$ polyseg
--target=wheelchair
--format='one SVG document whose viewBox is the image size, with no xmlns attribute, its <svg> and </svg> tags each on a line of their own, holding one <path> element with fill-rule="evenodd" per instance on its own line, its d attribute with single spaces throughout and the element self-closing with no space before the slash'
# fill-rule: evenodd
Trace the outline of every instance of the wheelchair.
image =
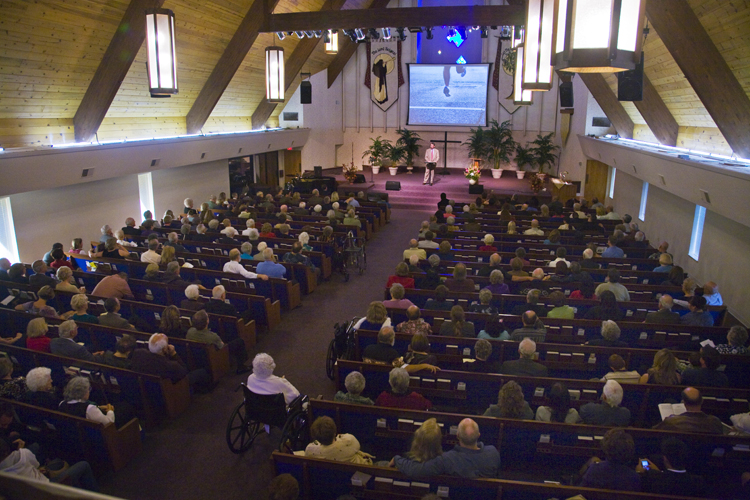
<svg viewBox="0 0 750 500">
<path fill-rule="evenodd" d="M 243 388 L 244 399 L 233 411 L 226 428 L 226 442 L 231 451 L 236 454 L 244 453 L 250 448 L 257 437 L 265 431 L 265 425 L 281 428 L 281 438 L 278 446 L 278 450 L 290 453 L 294 451 L 303 450 L 310 441 L 309 434 L 309 418 L 306 408 L 309 399 L 307 395 L 300 395 L 287 407 L 283 394 L 260 395 L 250 391 L 243 382 L 238 388 Z"/>
<path fill-rule="evenodd" d="M 330 341 L 326 357 L 326 374 L 330 380 L 334 380 L 335 376 L 335 365 L 338 359 L 353 359 L 355 349 L 354 340 L 354 326 L 360 318 L 356 317 L 355 318 L 342 324 L 336 323 L 334 327 L 334 338 Z"/>
</svg>

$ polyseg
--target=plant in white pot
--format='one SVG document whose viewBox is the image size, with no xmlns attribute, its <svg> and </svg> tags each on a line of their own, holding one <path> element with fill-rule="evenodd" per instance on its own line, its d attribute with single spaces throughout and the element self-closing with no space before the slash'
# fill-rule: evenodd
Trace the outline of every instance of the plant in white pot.
<svg viewBox="0 0 750 500">
<path fill-rule="evenodd" d="M 467 147 L 468 156 L 471 161 L 470 165 L 475 166 L 479 168 L 480 161 L 487 156 L 487 142 L 485 130 L 478 126 L 476 129 L 471 129 L 468 139 L 462 145 Z"/>
<path fill-rule="evenodd" d="M 371 138 L 372 143 L 367 150 L 363 153 L 362 158 L 369 157 L 369 159 L 373 174 L 379 173 L 379 171 L 387 154 L 390 143 L 387 139 L 382 139 L 379 135 L 375 138 Z"/>
<path fill-rule="evenodd" d="M 385 162 L 388 166 L 390 175 L 395 176 L 398 171 L 398 164 L 405 156 L 404 148 L 396 145 L 394 145 L 389 142 L 387 146 L 387 149 L 385 157 Z"/>
<path fill-rule="evenodd" d="M 412 173 L 414 158 L 419 156 L 419 142 L 421 138 L 418 133 L 412 131 L 407 129 L 400 129 L 396 131 L 400 135 L 395 145 L 403 149 L 403 158 L 406 162 L 407 169 L 408 173 Z"/>
<path fill-rule="evenodd" d="M 544 136 L 537 134 L 537 138 L 531 142 L 531 148 L 535 163 L 539 167 L 539 171 L 542 176 L 548 175 L 545 171 L 545 167 L 549 167 L 551 173 L 552 168 L 557 160 L 559 155 L 555 152 L 561 148 L 553 143 L 552 140 L 554 133 L 550 133 Z"/>
<path fill-rule="evenodd" d="M 515 159 L 518 169 L 516 173 L 518 179 L 523 179 L 525 175 L 525 167 L 528 165 L 533 166 L 536 160 L 532 149 L 528 147 L 524 147 L 517 143 L 516 150 L 516 155 Z"/>
<path fill-rule="evenodd" d="M 492 165 L 492 172 L 493 178 L 498 179 L 502 176 L 503 166 L 510 164 L 510 156 L 516 149 L 517 144 L 513 137 L 510 121 L 504 121 L 501 125 L 496 120 L 492 120 L 490 128 L 485 132 L 484 137 L 486 145 L 486 156 Z"/>
</svg>

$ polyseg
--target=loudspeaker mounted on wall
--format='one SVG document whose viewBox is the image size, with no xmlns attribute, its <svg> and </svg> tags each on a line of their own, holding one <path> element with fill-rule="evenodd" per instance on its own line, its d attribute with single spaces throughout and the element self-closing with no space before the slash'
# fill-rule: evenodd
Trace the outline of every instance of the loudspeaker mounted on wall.
<svg viewBox="0 0 750 500">
<path fill-rule="evenodd" d="M 314 177 L 317 178 L 322 178 L 322 166 L 314 166 Z"/>
<path fill-rule="evenodd" d="M 386 181 L 386 190 L 389 191 L 400 191 L 401 187 L 400 181 Z"/>
<path fill-rule="evenodd" d="M 636 66 L 634 70 L 631 70 L 617 73 L 618 83 L 618 101 L 643 101 L 643 84 L 644 72 L 643 74 L 644 58 L 643 53 L 641 53 L 641 60 Z"/>
<path fill-rule="evenodd" d="M 573 86 L 572 80 L 569 82 L 562 82 L 559 86 L 560 108 L 570 108 L 574 107 Z"/>
<path fill-rule="evenodd" d="M 302 81 L 300 85 L 300 100 L 301 104 L 312 104 L 312 87 L 311 82 L 307 81 Z"/>
</svg>

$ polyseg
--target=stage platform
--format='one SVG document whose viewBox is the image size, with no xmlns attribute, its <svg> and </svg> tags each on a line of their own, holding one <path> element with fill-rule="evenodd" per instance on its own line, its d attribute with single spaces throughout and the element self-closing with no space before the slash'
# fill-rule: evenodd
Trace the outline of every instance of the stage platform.
<svg viewBox="0 0 750 500">
<path fill-rule="evenodd" d="M 385 181 L 400 181 L 401 191 L 387 191 L 391 208 L 435 211 L 441 193 L 445 192 L 449 199 L 467 203 L 475 200 L 478 195 L 469 193 L 469 182 L 464 176 L 464 169 L 449 169 L 450 175 L 437 175 L 437 169 L 433 186 L 423 185 L 424 168 L 410 174 L 400 170 L 397 175 L 391 176 L 387 168 L 383 168 L 374 176 L 368 167 L 362 172 L 367 182 L 360 184 L 349 184 L 341 174 L 341 167 L 332 169 L 324 169 L 323 175 L 335 177 L 339 184 L 338 191 L 342 193 L 365 191 L 369 193 L 374 192 L 385 192 Z M 510 196 L 515 194 L 522 197 L 534 196 L 528 179 L 517 180 L 515 171 L 505 171 L 500 179 L 493 179 L 490 171 L 484 171 L 479 182 L 487 193 L 503 196 Z M 537 198 L 543 203 L 551 199 L 551 187 L 547 180 L 543 190 L 536 194 Z"/>
</svg>

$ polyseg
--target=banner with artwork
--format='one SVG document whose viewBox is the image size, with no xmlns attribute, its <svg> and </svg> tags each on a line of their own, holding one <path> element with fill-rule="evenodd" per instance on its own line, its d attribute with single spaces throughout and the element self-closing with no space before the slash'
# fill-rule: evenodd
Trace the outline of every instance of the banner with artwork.
<svg viewBox="0 0 750 500">
<path fill-rule="evenodd" d="M 371 89 L 371 99 L 378 107 L 384 111 L 388 110 L 398 99 L 400 86 L 404 83 L 401 60 L 401 42 L 392 40 L 387 41 L 379 40 L 367 43 L 367 67 L 365 79 L 365 86 Z"/>
<path fill-rule="evenodd" d="M 493 87 L 497 90 L 498 103 L 510 114 L 515 113 L 521 106 L 514 103 L 514 90 L 515 52 L 510 41 L 507 42 L 505 48 L 503 48 L 503 41 L 498 38 L 497 45 L 497 50 L 492 83 Z"/>
</svg>

